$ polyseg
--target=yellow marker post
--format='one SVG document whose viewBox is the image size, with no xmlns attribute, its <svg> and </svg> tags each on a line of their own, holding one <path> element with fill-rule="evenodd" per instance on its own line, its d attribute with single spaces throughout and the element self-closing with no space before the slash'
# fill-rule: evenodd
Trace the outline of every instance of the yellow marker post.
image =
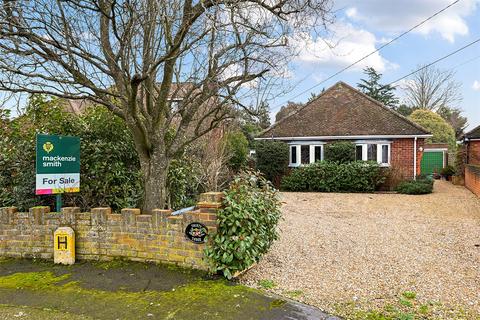
<svg viewBox="0 0 480 320">
<path fill-rule="evenodd" d="M 75 234 L 72 228 L 68 227 L 59 227 L 54 233 L 54 263 L 59 264 L 63 264 L 70 265 L 75 263 Z"/>
</svg>

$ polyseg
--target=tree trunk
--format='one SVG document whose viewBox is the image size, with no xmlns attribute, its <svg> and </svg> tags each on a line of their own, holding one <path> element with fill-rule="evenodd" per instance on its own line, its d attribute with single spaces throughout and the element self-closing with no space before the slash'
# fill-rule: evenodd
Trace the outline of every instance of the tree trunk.
<svg viewBox="0 0 480 320">
<path fill-rule="evenodd" d="M 144 182 L 144 199 L 142 208 L 143 212 L 148 213 L 155 209 L 165 209 L 167 204 L 167 178 L 170 161 L 164 153 L 157 149 L 148 156 L 145 155 L 140 157 L 141 166 Z"/>
</svg>

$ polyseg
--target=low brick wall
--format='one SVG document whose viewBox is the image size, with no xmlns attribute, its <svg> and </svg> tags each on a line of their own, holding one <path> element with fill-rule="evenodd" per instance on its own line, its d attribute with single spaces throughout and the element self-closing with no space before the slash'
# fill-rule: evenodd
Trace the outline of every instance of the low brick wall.
<svg viewBox="0 0 480 320">
<path fill-rule="evenodd" d="M 469 165 L 465 165 L 465 187 L 467 188 L 475 194 L 480 197 L 480 166 Z"/>
<path fill-rule="evenodd" d="M 38 207 L 32 208 L 27 212 L 17 212 L 16 208 L 0 208 L 0 256 L 11 257 L 53 259 L 53 233 L 58 227 L 69 226 L 75 231 L 76 243 L 76 259 L 99 260 L 110 260 L 114 258 L 122 258 L 134 261 L 174 263 L 178 265 L 206 270 L 207 266 L 203 258 L 203 251 L 206 244 L 196 244 L 185 238 L 185 229 L 191 222 L 199 222 L 207 226 L 209 234 L 216 232 L 217 222 L 216 212 L 221 207 L 222 193 L 205 193 L 200 196 L 200 200 L 194 211 L 187 212 L 177 216 L 172 216 L 170 210 L 155 210 L 150 214 L 142 214 L 140 209 L 123 209 L 120 214 L 112 213 L 111 208 L 96 208 L 88 212 L 80 212 L 80 209 L 71 207 L 63 208 L 61 213 L 49 213 L 49 207 Z"/>
</svg>

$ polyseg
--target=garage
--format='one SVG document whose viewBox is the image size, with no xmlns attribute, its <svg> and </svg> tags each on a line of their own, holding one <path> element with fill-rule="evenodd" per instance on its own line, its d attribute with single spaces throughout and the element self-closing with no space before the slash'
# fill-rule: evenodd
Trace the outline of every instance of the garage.
<svg viewBox="0 0 480 320">
<path fill-rule="evenodd" d="M 440 174 L 441 170 L 448 164 L 448 146 L 444 144 L 429 144 L 425 145 L 421 162 L 421 174 L 430 175 L 435 173 Z"/>
</svg>

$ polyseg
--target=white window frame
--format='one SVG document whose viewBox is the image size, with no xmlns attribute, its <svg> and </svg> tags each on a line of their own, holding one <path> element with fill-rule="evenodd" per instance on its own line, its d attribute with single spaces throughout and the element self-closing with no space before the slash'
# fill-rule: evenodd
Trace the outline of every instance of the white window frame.
<svg viewBox="0 0 480 320">
<path fill-rule="evenodd" d="M 309 145 L 309 163 L 311 164 L 315 162 L 315 147 L 319 147 L 321 148 L 321 152 L 320 156 L 321 156 L 320 162 L 324 160 L 324 143 L 314 143 L 312 144 L 304 142 L 300 142 L 296 143 L 289 143 L 289 167 L 298 167 L 304 165 L 306 165 L 301 163 L 301 146 Z M 296 147 L 296 152 L 297 158 L 295 163 L 292 162 L 292 149 Z"/>
<path fill-rule="evenodd" d="M 391 145 L 388 143 L 383 143 L 381 144 L 377 144 L 377 162 L 381 165 L 379 166 L 383 166 L 387 167 L 390 166 L 391 160 Z M 382 160 L 383 155 L 382 152 L 383 146 L 387 146 L 387 162 L 385 163 L 382 162 L 383 158 Z"/>
<path fill-rule="evenodd" d="M 297 167 L 300 165 L 301 161 L 301 156 L 300 154 L 301 150 L 300 145 L 290 145 L 289 148 L 289 167 Z M 292 149 L 295 148 L 296 150 L 296 161 L 294 164 L 292 161 Z"/>
<path fill-rule="evenodd" d="M 377 146 L 377 151 L 376 160 L 379 165 L 383 167 L 389 167 L 391 164 L 391 143 L 389 142 L 364 142 L 360 143 L 356 143 L 356 146 L 361 146 L 362 148 L 362 161 L 367 161 L 368 155 L 368 145 L 373 145 L 373 144 Z M 387 146 L 388 150 L 388 162 L 383 164 L 382 159 L 382 152 L 383 146 Z M 356 154 L 356 149 L 355 151 L 355 156 Z M 355 159 L 358 160 L 360 159 Z"/>
<path fill-rule="evenodd" d="M 319 147 L 321 148 L 320 155 L 320 161 L 323 161 L 324 159 L 324 148 L 322 144 L 314 144 L 310 145 L 310 151 L 309 149 L 310 157 L 310 164 L 315 163 L 315 147 Z"/>
</svg>

